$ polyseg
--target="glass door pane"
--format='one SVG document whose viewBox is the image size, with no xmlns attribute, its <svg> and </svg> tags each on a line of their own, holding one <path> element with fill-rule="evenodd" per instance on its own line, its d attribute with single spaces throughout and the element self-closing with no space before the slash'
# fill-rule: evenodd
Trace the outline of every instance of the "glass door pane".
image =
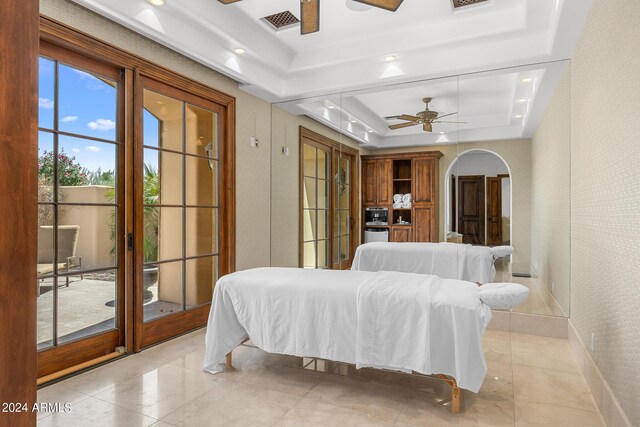
<svg viewBox="0 0 640 427">
<path fill-rule="evenodd" d="M 334 158 L 334 163 L 336 172 L 334 178 L 334 189 L 335 199 L 334 221 L 333 258 L 334 268 L 349 268 L 351 260 L 351 225 L 352 221 L 351 202 L 351 161 L 352 157 L 339 152 Z"/>
<path fill-rule="evenodd" d="M 328 214 L 330 205 L 329 182 L 328 177 L 329 165 L 329 152 L 313 145 L 303 144 L 302 157 L 302 216 L 302 242 L 301 265 L 305 268 L 329 268 L 330 255 Z"/>
<path fill-rule="evenodd" d="M 118 112 L 121 107 L 118 92 L 120 83 L 117 70 L 96 71 L 84 69 L 43 56 L 40 61 L 38 188 L 37 313 L 37 342 L 39 350 L 56 352 L 61 345 L 79 341 L 123 327 L 118 303 L 124 277 L 120 262 L 123 239 L 118 237 L 123 211 L 119 191 L 122 144 Z M 96 65 L 96 70 L 105 70 L 104 66 Z"/>
<path fill-rule="evenodd" d="M 182 99 L 173 88 L 165 88 L 154 82 L 151 88 L 144 89 L 143 102 L 143 131 L 144 173 L 142 178 L 143 234 L 143 321 L 147 322 L 211 303 L 213 287 L 218 277 L 218 112 L 190 104 L 187 94 Z"/>
</svg>

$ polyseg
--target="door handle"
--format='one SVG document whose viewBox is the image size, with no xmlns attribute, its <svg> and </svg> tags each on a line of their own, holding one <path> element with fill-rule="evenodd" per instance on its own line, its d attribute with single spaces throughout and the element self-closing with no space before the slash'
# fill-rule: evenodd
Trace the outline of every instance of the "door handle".
<svg viewBox="0 0 640 427">
<path fill-rule="evenodd" d="M 130 233 L 128 234 L 127 235 L 127 247 L 129 251 L 133 250 L 134 246 L 134 240 L 133 235 L 134 234 Z"/>
</svg>

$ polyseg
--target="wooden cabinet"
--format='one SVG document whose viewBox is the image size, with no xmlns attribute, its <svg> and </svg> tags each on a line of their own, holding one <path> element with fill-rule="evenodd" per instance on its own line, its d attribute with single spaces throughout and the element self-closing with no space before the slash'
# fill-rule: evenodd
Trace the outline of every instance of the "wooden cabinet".
<svg viewBox="0 0 640 427">
<path fill-rule="evenodd" d="M 430 204 L 436 203 L 435 196 L 437 189 L 435 185 L 437 181 L 436 175 L 437 169 L 435 164 L 438 160 L 434 158 L 426 158 L 422 159 L 413 159 L 413 172 L 414 190 L 413 199 L 415 205 Z"/>
<path fill-rule="evenodd" d="M 412 228 L 414 227 L 408 226 L 399 226 L 391 228 L 391 242 L 412 242 Z"/>
<path fill-rule="evenodd" d="M 436 217 L 437 213 L 437 209 L 433 208 L 414 208 L 414 214 L 415 242 L 438 242 L 438 231 L 436 226 L 437 222 Z"/>
<path fill-rule="evenodd" d="M 438 181 L 439 173 L 438 166 L 439 160 L 442 156 L 442 152 L 423 152 L 419 153 L 408 153 L 362 156 L 362 201 L 363 207 L 379 206 L 389 208 L 390 241 L 397 242 L 435 242 L 439 241 L 438 218 Z M 407 194 L 412 193 L 412 207 L 403 207 L 393 208 L 393 194 Z"/>
<path fill-rule="evenodd" d="M 391 205 L 393 201 L 392 172 L 393 164 L 392 160 L 386 159 L 380 160 L 362 160 L 362 186 L 363 190 L 362 201 L 364 206 L 382 206 Z"/>
</svg>

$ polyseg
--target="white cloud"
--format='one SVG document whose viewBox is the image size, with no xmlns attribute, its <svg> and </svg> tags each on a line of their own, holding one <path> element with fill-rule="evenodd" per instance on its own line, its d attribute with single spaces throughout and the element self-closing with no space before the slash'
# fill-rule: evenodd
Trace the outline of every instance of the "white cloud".
<svg viewBox="0 0 640 427">
<path fill-rule="evenodd" d="M 80 150 L 76 148 L 72 148 L 72 150 L 71 151 L 76 154 L 80 153 Z"/>
<path fill-rule="evenodd" d="M 45 109 L 53 109 L 54 105 L 54 101 L 47 98 L 39 98 L 39 107 Z"/>
<path fill-rule="evenodd" d="M 104 132 L 109 131 L 115 129 L 115 125 L 116 125 L 114 121 L 107 119 L 98 119 L 96 120 L 88 123 L 87 125 L 90 129 Z"/>
<path fill-rule="evenodd" d="M 67 123 L 76 121 L 78 118 L 78 116 L 66 116 L 61 119 L 62 122 Z"/>
<path fill-rule="evenodd" d="M 101 148 L 94 146 L 88 146 L 84 149 L 91 152 L 96 153 L 101 151 Z"/>
</svg>

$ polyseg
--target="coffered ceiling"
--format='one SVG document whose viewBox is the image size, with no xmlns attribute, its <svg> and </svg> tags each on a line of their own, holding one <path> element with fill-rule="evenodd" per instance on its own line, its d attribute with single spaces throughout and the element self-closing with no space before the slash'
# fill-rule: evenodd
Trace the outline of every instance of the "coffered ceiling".
<svg viewBox="0 0 640 427">
<path fill-rule="evenodd" d="M 414 127 L 388 133 L 383 116 L 405 113 L 412 114 L 424 108 L 420 100 L 424 96 L 434 97 L 432 107 L 445 112 L 460 111 L 475 127 L 475 134 L 516 135 L 514 114 L 518 106 L 506 100 L 520 89 L 517 73 L 486 74 L 486 82 L 455 80 L 460 87 L 457 111 L 453 102 L 451 82 L 442 77 L 555 61 L 570 57 L 591 4 L 591 0 L 490 0 L 454 9 L 452 0 L 404 0 L 395 13 L 351 0 L 320 0 L 320 31 L 301 36 L 299 23 L 275 30 L 263 17 L 288 10 L 296 17 L 300 18 L 300 0 L 244 0 L 228 4 L 215 0 L 166 0 L 163 6 L 153 6 L 148 0 L 72 0 L 239 81 L 241 89 L 272 102 L 286 102 L 285 108 L 331 123 L 313 108 L 344 91 L 342 114 L 364 115 L 352 128 L 361 123 L 363 135 L 352 135 L 362 142 L 380 145 L 390 138 L 413 144 L 417 136 L 425 137 Z M 557 67 L 528 67 L 537 74 L 535 90 L 527 104 L 529 111 L 523 114 L 518 133 L 525 137 L 534 125 L 538 103 L 544 102 L 546 82 L 550 88 L 559 77 Z M 451 128 L 439 124 L 437 132 L 451 132 Z M 458 130 L 462 138 L 465 132 L 461 124 Z M 396 84 L 407 84 L 406 88 L 397 88 Z"/>
</svg>

